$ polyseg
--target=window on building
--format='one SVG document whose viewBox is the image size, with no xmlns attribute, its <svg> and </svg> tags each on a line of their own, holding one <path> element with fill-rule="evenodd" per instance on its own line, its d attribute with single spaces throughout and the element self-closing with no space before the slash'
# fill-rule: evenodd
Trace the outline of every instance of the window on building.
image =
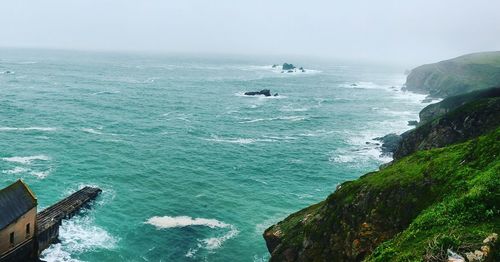
<svg viewBox="0 0 500 262">
<path fill-rule="evenodd" d="M 14 244 L 14 232 L 11 232 L 10 235 L 10 245 L 13 246 Z"/>
<path fill-rule="evenodd" d="M 26 226 L 26 237 L 27 239 L 30 235 L 30 224 L 29 222 Z"/>
</svg>

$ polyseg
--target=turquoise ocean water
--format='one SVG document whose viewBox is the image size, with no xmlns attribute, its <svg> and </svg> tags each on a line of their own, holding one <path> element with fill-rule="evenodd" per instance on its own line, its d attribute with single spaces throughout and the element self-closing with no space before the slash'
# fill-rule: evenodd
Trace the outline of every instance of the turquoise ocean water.
<svg viewBox="0 0 500 262">
<path fill-rule="evenodd" d="M 388 161 L 371 142 L 375 137 L 408 129 L 407 120 L 417 120 L 424 96 L 400 91 L 405 79 L 404 68 L 299 59 L 288 61 L 260 58 L 165 56 L 24 50 L 0 50 L 0 187 L 5 186 L 22 177 L 38 195 L 40 210 L 86 185 L 98 186 L 104 191 L 90 210 L 64 223 L 60 233 L 61 243 L 53 245 L 42 254 L 46 261 L 263 261 L 268 257 L 262 234 L 265 228 L 291 213 L 325 198 L 341 182 L 354 179 Z M 272 63 L 292 62 L 305 67 L 306 73 L 283 74 L 271 68 Z M 264 89 L 281 94 L 272 98 L 242 96 L 243 92 Z"/>
</svg>

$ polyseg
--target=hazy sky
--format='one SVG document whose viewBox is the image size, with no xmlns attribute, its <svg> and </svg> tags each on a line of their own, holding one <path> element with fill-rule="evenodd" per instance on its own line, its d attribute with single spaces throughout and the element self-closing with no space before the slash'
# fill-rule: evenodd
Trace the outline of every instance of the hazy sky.
<svg viewBox="0 0 500 262">
<path fill-rule="evenodd" d="M 159 52 L 255 54 L 291 54 L 358 59 L 423 62 L 446 58 L 472 52 L 490 50 L 500 50 L 500 1 L 496 0 L 348 0 L 343 1 L 289 0 L 161 0 L 15 0 L 7 1 L 1 0 L 0 5 L 0 47 L 39 47 L 48 48 Z"/>
</svg>

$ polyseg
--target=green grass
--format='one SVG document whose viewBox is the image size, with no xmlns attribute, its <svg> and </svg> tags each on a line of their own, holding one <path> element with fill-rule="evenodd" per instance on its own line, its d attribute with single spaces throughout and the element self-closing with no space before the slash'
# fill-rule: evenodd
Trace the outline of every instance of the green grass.
<svg viewBox="0 0 500 262">
<path fill-rule="evenodd" d="M 284 260 L 284 254 L 292 250 L 309 261 L 321 261 L 331 257 L 338 257 L 335 261 L 356 260 L 366 252 L 347 247 L 355 240 L 374 242 L 374 246 L 378 246 L 366 261 L 420 261 L 443 257 L 448 247 L 459 253 L 476 250 L 490 233 L 500 233 L 500 127 L 488 134 L 466 142 L 442 148 L 417 152 L 380 171 L 369 173 L 354 181 L 344 183 L 339 190 L 332 194 L 324 201 L 293 214 L 268 230 L 281 230 L 281 244 L 273 255 L 272 261 Z M 365 236 L 362 227 L 365 222 L 369 223 L 376 234 Z M 304 247 L 306 241 L 313 243 Z"/>
<path fill-rule="evenodd" d="M 481 246 L 482 240 L 492 233 L 499 233 L 500 227 L 500 163 L 499 159 L 500 149 L 499 145 L 500 133 L 498 129 L 497 131 L 473 141 L 443 149 L 443 153 L 454 158 L 463 159 L 458 164 L 456 160 L 451 163 L 459 165 L 449 171 L 449 163 L 438 160 L 436 164 L 442 164 L 437 173 L 444 178 L 448 177 L 448 182 L 441 188 L 445 193 L 443 199 L 431 205 L 415 218 L 408 228 L 389 241 L 379 246 L 366 261 L 419 261 L 432 258 L 443 258 L 448 248 L 463 253 L 477 249 Z M 430 150 L 423 154 L 431 154 L 437 150 Z"/>
</svg>

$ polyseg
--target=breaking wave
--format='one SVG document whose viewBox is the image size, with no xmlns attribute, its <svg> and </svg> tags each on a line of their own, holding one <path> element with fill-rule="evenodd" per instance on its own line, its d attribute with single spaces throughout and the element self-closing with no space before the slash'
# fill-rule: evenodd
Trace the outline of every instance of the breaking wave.
<svg viewBox="0 0 500 262">
<path fill-rule="evenodd" d="M 212 228 L 216 228 L 229 229 L 226 233 L 221 236 L 202 239 L 197 239 L 197 243 L 196 247 L 190 248 L 187 252 L 185 256 L 188 257 L 195 257 L 199 250 L 202 249 L 212 252 L 216 249 L 220 248 L 224 242 L 234 237 L 240 233 L 235 226 L 220 221 L 216 219 L 196 218 L 192 218 L 188 216 L 176 216 L 178 217 L 165 216 L 161 217 L 157 216 L 153 216 L 144 223 L 155 226 L 157 229 L 180 228 L 194 226 L 202 226 Z"/>
<path fill-rule="evenodd" d="M 153 225 L 159 229 L 170 228 L 180 227 L 195 226 L 206 226 L 212 228 L 223 228 L 231 226 L 215 219 L 196 218 L 194 219 L 190 217 L 186 216 L 182 216 L 174 217 L 167 216 L 161 217 L 156 216 L 147 220 L 145 223 Z"/>
<path fill-rule="evenodd" d="M 63 222 L 59 229 L 59 237 L 60 243 L 51 245 L 49 248 L 42 252 L 41 259 L 50 262 L 76 262 L 81 260 L 70 257 L 73 255 L 77 255 L 85 252 L 103 249 L 112 249 L 116 247 L 118 240 L 104 229 L 94 224 L 94 221 L 88 217 L 80 216 L 82 217 L 74 217 L 70 220 L 63 220 Z"/>
<path fill-rule="evenodd" d="M 34 155 L 36 156 L 19 157 L 21 156 L 7 157 L 1 159 L 4 160 L 4 161 L 18 163 L 28 165 L 32 163 L 34 161 L 40 160 L 41 161 L 47 161 L 51 158 L 45 155 Z"/>
</svg>

